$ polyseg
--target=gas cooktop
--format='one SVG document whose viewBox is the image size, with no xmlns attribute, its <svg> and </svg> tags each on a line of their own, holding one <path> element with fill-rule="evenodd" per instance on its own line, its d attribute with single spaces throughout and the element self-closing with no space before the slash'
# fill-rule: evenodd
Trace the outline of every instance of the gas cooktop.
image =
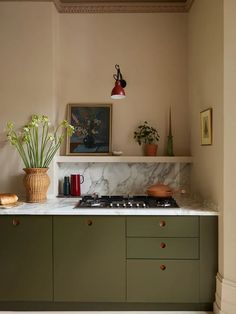
<svg viewBox="0 0 236 314">
<path fill-rule="evenodd" d="M 79 208 L 177 208 L 179 207 L 175 200 L 171 197 L 155 197 L 144 195 L 129 196 L 117 195 L 107 196 L 89 195 L 85 195 L 79 202 L 76 207 Z"/>
</svg>

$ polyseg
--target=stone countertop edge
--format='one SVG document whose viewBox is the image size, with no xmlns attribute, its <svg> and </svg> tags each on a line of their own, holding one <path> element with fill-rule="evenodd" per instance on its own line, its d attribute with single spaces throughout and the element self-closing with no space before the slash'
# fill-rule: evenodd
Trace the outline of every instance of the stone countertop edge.
<svg viewBox="0 0 236 314">
<path fill-rule="evenodd" d="M 198 202 L 192 199 L 185 196 L 179 197 L 174 197 L 180 208 L 129 208 L 118 209 L 88 208 L 75 208 L 75 207 L 79 200 L 79 198 L 59 198 L 49 199 L 43 203 L 24 203 L 18 207 L 8 208 L 0 208 L 0 215 L 62 215 L 95 216 L 217 216 L 220 214 L 218 212 L 212 204 L 208 204 L 205 202 Z"/>
</svg>

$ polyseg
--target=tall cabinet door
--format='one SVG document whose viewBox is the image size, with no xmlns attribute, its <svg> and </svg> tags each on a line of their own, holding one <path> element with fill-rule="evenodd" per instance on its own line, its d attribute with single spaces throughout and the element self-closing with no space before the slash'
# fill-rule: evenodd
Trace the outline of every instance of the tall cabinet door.
<svg viewBox="0 0 236 314">
<path fill-rule="evenodd" d="M 125 217 L 112 217 L 106 216 L 100 217 L 62 216 L 56 216 L 54 220 L 54 297 L 55 301 L 108 302 L 112 302 L 125 301 Z"/>
<path fill-rule="evenodd" d="M 0 216 L 0 301 L 52 301 L 53 290 L 52 287 L 52 218 L 44 216 L 22 216 L 18 217 L 8 216 Z"/>
</svg>

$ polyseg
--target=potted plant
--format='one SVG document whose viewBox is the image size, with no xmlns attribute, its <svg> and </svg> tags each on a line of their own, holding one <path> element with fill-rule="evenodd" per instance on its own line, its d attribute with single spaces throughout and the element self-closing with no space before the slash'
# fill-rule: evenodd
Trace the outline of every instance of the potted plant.
<svg viewBox="0 0 236 314">
<path fill-rule="evenodd" d="M 134 138 L 138 143 L 139 145 L 144 144 L 145 144 L 145 154 L 148 156 L 156 156 L 158 146 L 157 144 L 160 138 L 160 136 L 157 130 L 151 126 L 150 127 L 147 121 L 145 121 L 145 122 L 137 127 L 136 131 L 134 131 Z"/>
<path fill-rule="evenodd" d="M 26 200 L 29 202 L 41 202 L 45 200 L 50 181 L 46 172 L 53 158 L 63 142 L 64 136 L 64 130 L 66 130 L 68 135 L 72 135 L 74 131 L 74 127 L 65 120 L 63 121 L 54 129 L 50 126 L 50 122 L 48 117 L 44 115 L 33 115 L 29 123 L 22 128 L 19 132 L 16 131 L 12 122 L 7 122 L 7 137 L 9 141 L 17 150 L 25 166 L 24 170 L 26 174 L 24 178 L 24 184 L 26 188 Z"/>
</svg>

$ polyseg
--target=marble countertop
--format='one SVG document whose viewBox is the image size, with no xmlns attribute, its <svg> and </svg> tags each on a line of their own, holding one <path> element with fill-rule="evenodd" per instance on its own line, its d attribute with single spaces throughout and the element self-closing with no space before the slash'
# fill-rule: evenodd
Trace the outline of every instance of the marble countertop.
<svg viewBox="0 0 236 314">
<path fill-rule="evenodd" d="M 11 208 L 0 208 L 0 215 L 107 215 L 107 216 L 111 215 L 138 216 L 138 215 L 145 216 L 182 216 L 217 216 L 218 214 L 217 209 L 212 204 L 208 204 L 205 202 L 198 202 L 185 196 L 177 196 L 173 198 L 175 198 L 179 206 L 179 208 L 136 208 L 109 209 L 99 208 L 75 208 L 75 207 L 79 200 L 79 198 L 56 198 L 47 200 L 45 203 L 26 203 L 22 202 L 19 206 Z"/>
</svg>

